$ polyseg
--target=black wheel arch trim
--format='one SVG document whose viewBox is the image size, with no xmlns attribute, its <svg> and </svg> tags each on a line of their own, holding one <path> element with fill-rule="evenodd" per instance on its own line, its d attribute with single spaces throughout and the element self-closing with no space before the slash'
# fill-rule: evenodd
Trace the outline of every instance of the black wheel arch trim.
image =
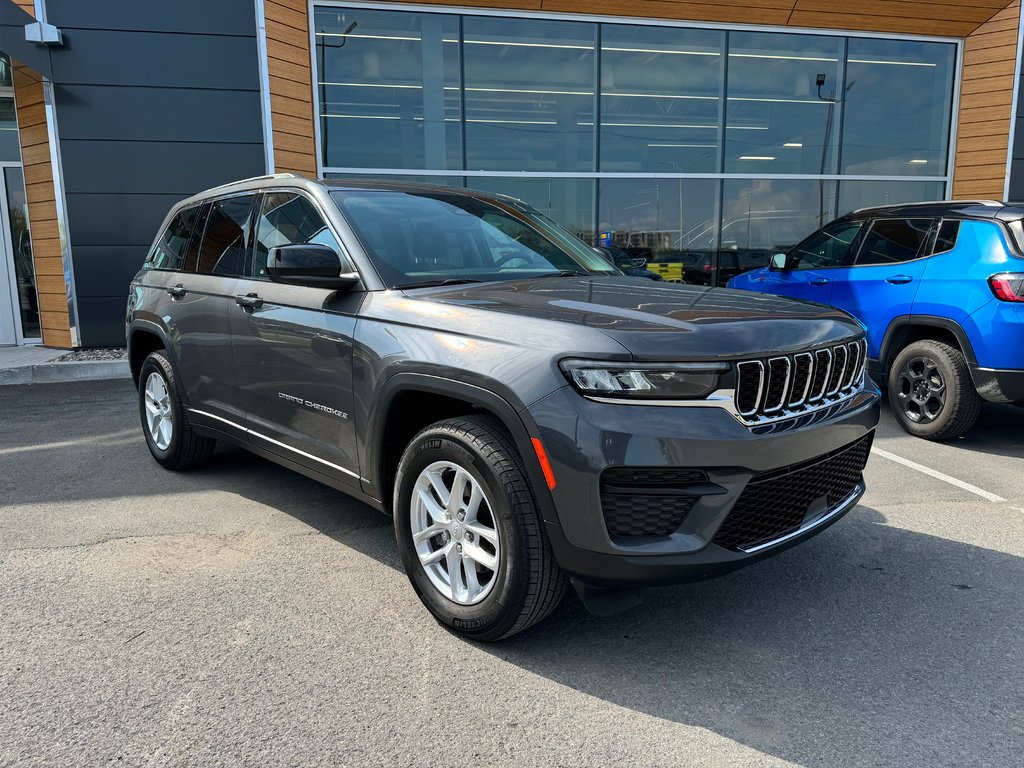
<svg viewBox="0 0 1024 768">
<path fill-rule="evenodd" d="M 399 372 L 388 378 L 375 399 L 375 408 L 369 416 L 366 433 L 365 462 L 363 489 L 368 495 L 386 500 L 390 495 L 382 486 L 385 462 L 385 447 L 382 439 L 386 422 L 395 398 L 403 392 L 422 392 L 455 398 L 491 412 L 507 429 L 520 453 L 535 497 L 545 520 L 557 524 L 558 519 L 554 504 L 541 468 L 535 454 L 531 438 L 540 434 L 525 408 L 517 409 L 503 396 L 482 387 L 437 375 L 412 372 Z"/>
<path fill-rule="evenodd" d="M 166 329 L 158 323 L 147 319 L 135 318 L 129 324 L 126 330 L 126 343 L 129 360 L 131 360 L 132 340 L 137 332 L 144 332 L 158 337 L 162 343 L 164 353 L 168 358 L 175 370 L 179 369 L 175 353 Z M 178 389 L 180 398 L 186 407 L 190 405 L 187 394 L 179 384 Z"/>
<path fill-rule="evenodd" d="M 966 333 L 959 323 L 948 318 L 937 316 L 913 314 L 897 316 L 892 321 L 887 329 L 880 348 L 878 363 L 887 377 L 891 360 L 895 358 L 899 351 L 892 348 L 893 342 L 897 335 L 902 329 L 910 327 L 928 327 L 937 328 L 951 332 L 956 338 L 968 363 L 973 370 L 978 365 L 974 350 Z"/>
</svg>

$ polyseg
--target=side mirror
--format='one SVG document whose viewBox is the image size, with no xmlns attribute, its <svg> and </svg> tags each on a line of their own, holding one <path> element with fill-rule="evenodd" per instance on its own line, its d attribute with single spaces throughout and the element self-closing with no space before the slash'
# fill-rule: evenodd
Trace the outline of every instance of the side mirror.
<svg viewBox="0 0 1024 768">
<path fill-rule="evenodd" d="M 784 253 L 775 253 L 770 259 L 769 266 L 771 270 L 780 271 L 787 269 L 788 256 Z"/>
<path fill-rule="evenodd" d="M 267 274 L 273 282 L 285 284 L 340 290 L 348 289 L 358 284 L 360 279 L 357 273 L 341 273 L 342 265 L 340 256 L 331 248 L 325 245 L 312 243 L 313 244 L 293 244 L 270 248 L 267 260 Z"/>
</svg>

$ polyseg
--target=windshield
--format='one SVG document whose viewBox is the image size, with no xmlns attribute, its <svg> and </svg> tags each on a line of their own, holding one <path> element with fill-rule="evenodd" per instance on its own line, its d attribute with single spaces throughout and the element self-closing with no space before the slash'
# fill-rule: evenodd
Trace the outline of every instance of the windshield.
<svg viewBox="0 0 1024 768">
<path fill-rule="evenodd" d="M 605 259 L 537 212 L 489 202 L 454 192 L 407 192 L 372 190 L 344 191 L 331 193 L 352 226 L 385 283 L 397 289 L 450 282 L 506 280 L 565 274 L 620 274 Z"/>
</svg>

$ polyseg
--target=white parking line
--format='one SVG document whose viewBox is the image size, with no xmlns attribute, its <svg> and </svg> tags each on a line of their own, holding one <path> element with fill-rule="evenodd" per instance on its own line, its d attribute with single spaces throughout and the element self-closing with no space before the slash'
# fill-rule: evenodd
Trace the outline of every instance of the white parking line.
<svg viewBox="0 0 1024 768">
<path fill-rule="evenodd" d="M 872 453 L 920 472 L 975 494 L 992 502 L 1005 502 L 1006 499 L 943 473 L 873 446 Z"/>
</svg>

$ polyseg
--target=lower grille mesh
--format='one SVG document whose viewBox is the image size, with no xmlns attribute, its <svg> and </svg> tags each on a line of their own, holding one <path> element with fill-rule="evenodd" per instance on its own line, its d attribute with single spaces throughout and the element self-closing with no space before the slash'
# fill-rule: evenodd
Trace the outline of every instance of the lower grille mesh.
<svg viewBox="0 0 1024 768">
<path fill-rule="evenodd" d="M 605 470 L 601 477 L 601 506 L 609 534 L 614 538 L 661 537 L 670 535 L 680 527 L 698 500 L 698 496 L 694 494 L 695 484 L 704 483 L 708 478 L 703 470 L 680 467 L 616 467 Z"/>
<path fill-rule="evenodd" d="M 633 495 L 607 494 L 602 496 L 602 508 L 609 533 L 614 537 L 627 537 L 668 536 L 679 528 L 698 499 L 692 496 L 670 495 Z"/>
<path fill-rule="evenodd" d="M 712 540 L 716 545 L 735 550 L 746 550 L 782 537 L 799 529 L 813 502 L 825 498 L 828 511 L 832 510 L 853 493 L 859 481 L 870 451 L 871 435 L 822 459 L 771 472 L 750 481 Z"/>
</svg>

